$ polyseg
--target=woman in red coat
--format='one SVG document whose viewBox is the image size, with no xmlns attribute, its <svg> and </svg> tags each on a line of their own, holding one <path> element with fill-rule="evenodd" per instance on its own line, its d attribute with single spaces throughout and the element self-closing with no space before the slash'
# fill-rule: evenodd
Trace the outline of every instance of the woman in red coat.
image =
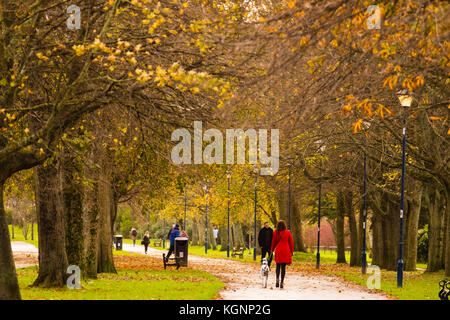
<svg viewBox="0 0 450 320">
<path fill-rule="evenodd" d="M 292 263 L 292 256 L 294 251 L 294 247 L 293 240 L 291 233 L 287 228 L 284 220 L 280 220 L 278 223 L 273 235 L 271 249 L 272 253 L 275 249 L 276 275 L 276 287 L 283 288 L 286 268 L 286 265 Z M 279 282 L 280 272 L 281 270 L 281 283 Z"/>
</svg>

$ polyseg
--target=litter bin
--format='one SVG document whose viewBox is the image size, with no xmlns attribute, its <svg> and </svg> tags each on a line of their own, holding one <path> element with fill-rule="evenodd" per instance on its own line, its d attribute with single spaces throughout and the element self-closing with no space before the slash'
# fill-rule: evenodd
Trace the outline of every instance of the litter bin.
<svg viewBox="0 0 450 320">
<path fill-rule="evenodd" d="M 119 251 L 122 250 L 123 238 L 123 236 L 121 235 L 116 235 L 114 236 L 115 240 L 115 249 Z"/>
<path fill-rule="evenodd" d="M 175 256 L 180 266 L 187 267 L 188 265 L 188 238 L 184 237 L 178 237 L 176 238 L 175 239 L 175 247 L 174 245 L 175 252 Z"/>
</svg>

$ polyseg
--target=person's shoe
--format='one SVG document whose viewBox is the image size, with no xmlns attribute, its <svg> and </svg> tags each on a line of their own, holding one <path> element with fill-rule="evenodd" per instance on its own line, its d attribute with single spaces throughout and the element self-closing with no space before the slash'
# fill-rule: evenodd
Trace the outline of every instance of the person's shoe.
<svg viewBox="0 0 450 320">
<path fill-rule="evenodd" d="M 282 282 L 280 285 L 280 289 L 283 289 L 284 288 L 284 284 Z"/>
<path fill-rule="evenodd" d="M 279 281 L 276 281 L 276 288 L 280 287 L 279 286 Z"/>
</svg>

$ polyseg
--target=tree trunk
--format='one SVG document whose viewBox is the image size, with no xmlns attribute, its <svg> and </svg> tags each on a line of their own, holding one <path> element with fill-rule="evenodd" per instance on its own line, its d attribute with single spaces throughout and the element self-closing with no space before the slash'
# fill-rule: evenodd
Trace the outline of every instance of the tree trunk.
<svg viewBox="0 0 450 320">
<path fill-rule="evenodd" d="M 349 219 L 349 225 L 351 240 L 350 266 L 360 266 L 361 262 L 359 258 L 360 256 L 358 249 L 358 233 L 356 219 L 352 201 L 353 201 L 353 195 L 352 191 L 347 191 L 344 195 L 346 212 Z"/>
<path fill-rule="evenodd" d="M 84 245 L 85 249 L 85 275 L 89 278 L 97 279 L 97 268 L 98 234 L 98 220 L 99 216 L 98 199 L 98 171 L 93 164 L 95 160 L 93 155 L 91 152 L 90 159 L 92 163 L 85 166 L 84 169 L 85 178 L 89 179 L 92 183 L 84 188 L 83 207 L 84 213 L 84 229 L 85 241 Z"/>
<path fill-rule="evenodd" d="M 234 223 L 233 226 L 232 230 L 233 232 L 233 237 L 234 241 L 233 243 L 233 247 L 235 247 L 238 249 L 239 247 L 243 247 L 245 246 L 245 242 L 244 237 L 240 223 Z"/>
<path fill-rule="evenodd" d="M 62 158 L 62 162 L 61 166 L 62 170 L 63 186 L 63 212 L 66 224 L 66 248 L 68 263 L 80 267 L 81 270 L 85 270 L 84 243 L 85 234 L 83 227 L 83 195 L 80 179 L 76 179 L 82 175 L 81 165 L 77 160 L 65 153 Z"/>
<path fill-rule="evenodd" d="M 39 258 L 39 274 L 33 285 L 47 287 L 63 287 L 67 278 L 66 270 L 67 272 L 68 262 L 66 253 L 65 236 L 65 230 L 63 217 L 61 187 L 61 177 L 56 163 L 37 166 L 35 173 L 36 181 L 36 205 L 38 226 Z"/>
<path fill-rule="evenodd" d="M 197 218 L 195 218 L 193 219 L 192 228 L 192 245 L 199 245 L 199 238 L 198 223 Z"/>
<path fill-rule="evenodd" d="M 345 211 L 344 196 L 342 192 L 337 192 L 337 207 L 336 230 L 336 239 L 337 255 L 337 259 L 336 263 L 346 263 L 345 250 L 345 235 L 344 231 Z"/>
<path fill-rule="evenodd" d="M 381 217 L 379 213 L 374 213 L 372 216 L 372 230 L 373 234 L 372 249 L 372 264 L 374 265 L 381 266 L 383 263 L 383 247 L 382 224 L 382 215 Z"/>
<path fill-rule="evenodd" d="M 419 187 L 415 193 L 413 198 L 409 201 L 408 209 L 407 226 L 407 236 L 406 240 L 407 244 L 406 250 L 405 271 L 416 271 L 417 253 L 417 245 L 418 227 L 421 205 L 422 189 Z"/>
<path fill-rule="evenodd" d="M 438 271 L 444 267 L 443 260 L 443 240 L 444 236 L 443 231 L 444 218 L 443 211 L 441 207 L 441 196 L 438 190 L 429 186 L 425 195 L 425 200 L 427 204 L 429 212 L 430 221 L 429 226 L 429 235 L 428 262 L 427 271 L 433 272 Z"/>
<path fill-rule="evenodd" d="M 220 251 L 226 251 L 227 249 L 227 244 L 228 234 L 227 223 L 225 222 L 224 224 L 220 225 L 219 230 L 219 234 L 220 242 L 219 240 L 220 246 Z"/>
<path fill-rule="evenodd" d="M 292 206 L 291 209 L 291 226 L 294 243 L 294 247 L 295 251 L 303 252 L 307 252 L 304 245 L 303 236 L 302 223 L 301 214 L 298 202 L 291 199 Z"/>
<path fill-rule="evenodd" d="M 8 225 L 6 219 L 6 212 L 4 206 L 4 182 L 0 180 L 0 300 L 17 300 L 21 299 L 17 276 L 10 242 Z"/>
<path fill-rule="evenodd" d="M 113 193 L 110 180 L 111 180 L 111 172 L 107 164 L 103 164 L 102 168 L 100 169 L 100 173 L 98 185 L 98 207 L 99 211 L 98 228 L 98 240 L 97 263 L 97 273 L 117 273 L 114 265 L 112 248 L 111 215 L 113 197 Z"/>
<path fill-rule="evenodd" d="M 446 198 L 447 200 L 445 208 L 446 218 L 446 229 L 445 248 L 445 275 L 450 278 L 450 214 L 448 196 Z"/>
</svg>

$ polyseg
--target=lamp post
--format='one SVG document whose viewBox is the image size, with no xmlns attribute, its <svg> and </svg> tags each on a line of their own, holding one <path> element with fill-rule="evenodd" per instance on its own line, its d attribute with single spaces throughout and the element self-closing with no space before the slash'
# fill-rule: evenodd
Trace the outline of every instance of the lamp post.
<svg viewBox="0 0 450 320">
<path fill-rule="evenodd" d="M 184 193 L 184 215 L 183 226 L 184 224 L 183 228 L 187 234 L 186 220 L 187 206 L 187 187 L 185 184 Z"/>
<path fill-rule="evenodd" d="M 318 225 L 317 240 L 317 244 L 316 263 L 316 269 L 320 269 L 320 231 L 321 211 L 321 202 L 322 184 L 323 183 L 319 182 L 318 191 L 319 195 L 318 204 Z M 322 140 L 319 140 L 315 143 L 320 145 L 319 149 L 321 153 L 325 150 L 325 147 Z"/>
<path fill-rule="evenodd" d="M 204 185 L 205 197 L 205 254 L 207 254 L 208 246 L 207 236 L 208 218 L 208 213 L 207 196 L 208 188 L 207 184 Z"/>
<path fill-rule="evenodd" d="M 291 230 L 291 165 L 289 165 L 288 182 L 288 229 Z"/>
<path fill-rule="evenodd" d="M 257 181 L 258 173 L 258 169 L 255 165 L 253 172 L 255 176 L 254 193 L 254 233 L 253 246 L 254 244 L 253 253 L 253 260 L 256 261 L 256 254 L 257 256 L 256 247 L 256 239 L 257 229 L 256 224 L 257 204 Z"/>
<path fill-rule="evenodd" d="M 404 112 L 403 121 L 402 144 L 402 165 L 401 188 L 400 213 L 400 223 L 399 254 L 397 270 L 397 287 L 401 288 L 403 285 L 403 262 L 402 258 L 403 252 L 403 230 L 404 202 L 405 174 L 406 134 L 406 112 Z M 405 109 L 411 106 L 412 102 L 412 98 L 407 90 L 402 90 L 397 93 L 400 103 Z"/>
<path fill-rule="evenodd" d="M 229 259 L 230 255 L 230 187 L 231 171 L 229 170 L 227 170 L 226 176 L 227 174 L 228 188 L 228 192 L 227 211 L 227 256 Z"/>
<path fill-rule="evenodd" d="M 163 221 L 163 247 L 165 250 L 165 238 L 166 240 L 165 231 L 165 226 L 166 220 L 164 216 Z"/>
<path fill-rule="evenodd" d="M 363 180 L 363 233 L 362 254 L 361 258 L 362 264 L 362 274 L 366 274 L 367 268 L 367 264 L 366 241 L 366 237 L 367 215 L 367 173 L 366 156 L 366 152 L 364 149 L 364 156 L 363 161 L 364 165 Z M 363 126 L 366 131 L 370 126 L 370 122 L 363 122 Z M 366 137 L 364 137 L 364 143 L 366 146 Z"/>
</svg>

